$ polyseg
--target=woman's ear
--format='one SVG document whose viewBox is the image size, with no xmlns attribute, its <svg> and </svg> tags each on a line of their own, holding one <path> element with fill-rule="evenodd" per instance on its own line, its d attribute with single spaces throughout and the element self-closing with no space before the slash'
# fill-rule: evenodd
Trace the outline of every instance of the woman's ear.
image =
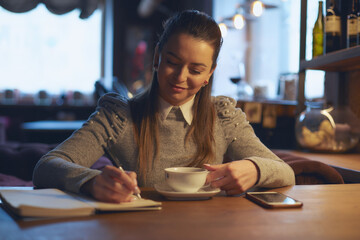
<svg viewBox="0 0 360 240">
<path fill-rule="evenodd" d="M 159 56 L 158 47 L 158 43 L 155 48 L 155 51 L 153 61 L 153 68 L 156 72 L 158 70 L 159 62 Z"/>
<path fill-rule="evenodd" d="M 209 80 L 215 70 L 217 65 L 218 64 L 215 64 L 210 71 L 208 77 Z"/>
<path fill-rule="evenodd" d="M 214 64 L 214 65 L 210 71 L 210 75 L 212 75 L 215 70 L 217 66 L 217 64 Z"/>
</svg>

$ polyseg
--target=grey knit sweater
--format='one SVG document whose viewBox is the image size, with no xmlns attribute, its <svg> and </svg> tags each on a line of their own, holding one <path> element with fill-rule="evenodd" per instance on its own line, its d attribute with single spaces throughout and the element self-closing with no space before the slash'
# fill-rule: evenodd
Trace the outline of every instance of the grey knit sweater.
<svg viewBox="0 0 360 240">
<path fill-rule="evenodd" d="M 69 138 L 53 150 L 41 158 L 34 170 L 33 181 L 36 186 L 41 188 L 50 187 L 58 188 L 74 192 L 79 192 L 80 188 L 84 183 L 100 173 L 100 171 L 88 168 L 107 151 L 114 157 L 115 164 L 119 164 L 125 169 L 139 173 L 136 168 L 137 162 L 137 151 L 129 106 L 127 100 L 116 94 L 107 94 L 100 99 L 97 109 L 89 118 L 86 123 Z M 278 187 L 295 184 L 295 178 L 292 169 L 263 145 L 255 135 L 253 129 L 246 119 L 245 115 L 239 108 L 235 108 L 236 100 L 226 97 L 221 96 L 213 98 L 217 114 L 214 131 L 216 160 L 211 164 L 219 164 L 223 162 L 224 154 L 235 160 L 250 159 L 257 165 L 260 172 L 260 176 L 257 186 L 266 187 Z M 196 145 L 190 142 L 185 144 L 184 140 L 189 127 L 178 108 L 173 108 L 165 120 L 159 123 L 159 138 L 160 143 L 159 158 L 154 164 L 154 169 L 148 174 L 146 187 L 164 181 L 164 168 L 176 166 L 184 166 L 191 162 L 191 156 L 196 152 Z M 145 186 L 140 180 L 139 186 Z"/>
</svg>

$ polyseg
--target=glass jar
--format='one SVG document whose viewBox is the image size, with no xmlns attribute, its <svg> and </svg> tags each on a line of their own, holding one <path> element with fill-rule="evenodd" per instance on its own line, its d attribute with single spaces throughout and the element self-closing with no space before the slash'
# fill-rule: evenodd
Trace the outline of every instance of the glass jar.
<svg viewBox="0 0 360 240">
<path fill-rule="evenodd" d="M 311 150 L 327 152 L 345 152 L 355 147 L 359 143 L 360 129 L 359 121 L 347 106 L 341 106 L 336 108 L 332 107 L 324 108 L 322 103 L 308 102 L 306 104 L 306 108 L 299 116 L 296 121 L 295 130 L 296 138 L 301 147 Z"/>
</svg>

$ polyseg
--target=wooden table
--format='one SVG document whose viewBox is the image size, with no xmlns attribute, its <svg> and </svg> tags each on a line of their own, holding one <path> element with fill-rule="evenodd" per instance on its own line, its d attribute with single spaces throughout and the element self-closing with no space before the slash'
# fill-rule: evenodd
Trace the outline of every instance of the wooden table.
<svg viewBox="0 0 360 240">
<path fill-rule="evenodd" d="M 16 220 L 9 216 L 4 210 L 0 208 L 0 239 L 100 239 L 104 240 L 119 239 L 143 239 L 147 240 L 158 239 L 174 240 L 195 239 L 217 240 L 248 239 L 299 239 L 303 240 L 318 239 L 332 239 L 337 240 L 360 239 L 360 184 L 348 184 L 344 185 L 301 185 L 276 189 L 304 202 L 304 206 L 299 209 L 265 209 L 251 202 L 242 196 L 237 197 L 215 196 L 211 200 L 199 201 L 167 201 L 152 190 L 144 190 L 142 195 L 148 198 L 163 201 L 163 209 L 159 211 L 129 212 L 104 214 L 88 217 L 30 221 Z"/>
<path fill-rule="evenodd" d="M 341 154 L 333 153 L 321 153 L 305 152 L 294 150 L 277 150 L 275 151 L 290 154 L 301 157 L 304 157 L 311 160 L 319 161 L 334 167 L 343 177 L 345 181 L 355 183 L 360 183 L 360 153 L 345 153 Z"/>
</svg>

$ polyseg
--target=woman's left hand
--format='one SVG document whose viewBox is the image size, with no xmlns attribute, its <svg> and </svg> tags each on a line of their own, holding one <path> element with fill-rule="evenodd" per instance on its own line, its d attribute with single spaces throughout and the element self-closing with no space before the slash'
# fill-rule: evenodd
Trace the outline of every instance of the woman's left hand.
<svg viewBox="0 0 360 240">
<path fill-rule="evenodd" d="M 250 188 L 255 185 L 259 177 L 258 169 L 256 165 L 252 161 L 248 160 L 241 160 L 237 161 L 233 161 L 229 163 L 224 164 L 214 165 L 204 164 L 204 168 L 210 171 L 207 177 L 207 183 L 210 183 L 212 187 L 219 188 L 222 190 L 226 191 L 227 195 L 234 195 L 239 194 L 244 192 Z"/>
</svg>

